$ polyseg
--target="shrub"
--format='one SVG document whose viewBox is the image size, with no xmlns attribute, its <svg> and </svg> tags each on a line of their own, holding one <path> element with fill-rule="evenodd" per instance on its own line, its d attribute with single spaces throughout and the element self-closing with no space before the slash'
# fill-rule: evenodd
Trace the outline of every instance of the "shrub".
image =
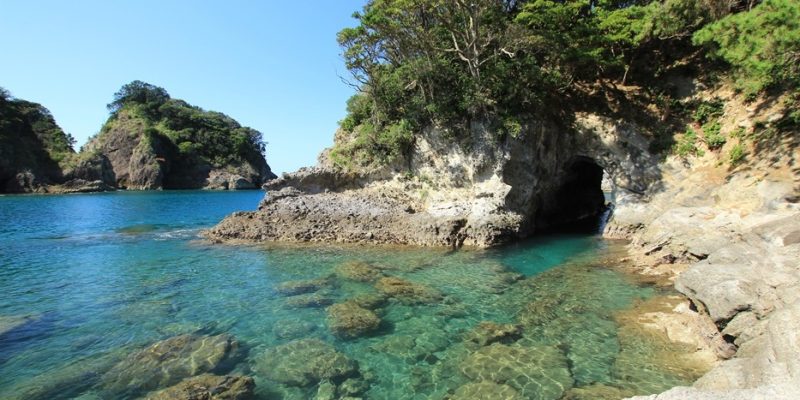
<svg viewBox="0 0 800 400">
<path fill-rule="evenodd" d="M 695 121 L 701 124 L 705 124 L 720 117 L 724 114 L 724 102 L 719 99 L 714 99 L 710 101 L 702 101 L 697 107 L 693 115 Z"/>
<path fill-rule="evenodd" d="M 720 148 L 726 143 L 726 139 L 720 132 L 721 128 L 720 124 L 716 122 L 704 124 L 703 128 L 704 136 L 704 140 L 709 149 L 715 150 Z"/>
<path fill-rule="evenodd" d="M 735 166 L 741 163 L 745 159 L 746 155 L 744 146 L 740 142 L 732 147 L 729 153 L 729 161 L 731 166 Z"/>
<path fill-rule="evenodd" d="M 689 128 L 675 146 L 674 153 L 681 157 L 685 158 L 689 156 L 701 156 L 705 153 L 696 146 L 697 138 L 697 133 L 691 128 Z"/>
</svg>

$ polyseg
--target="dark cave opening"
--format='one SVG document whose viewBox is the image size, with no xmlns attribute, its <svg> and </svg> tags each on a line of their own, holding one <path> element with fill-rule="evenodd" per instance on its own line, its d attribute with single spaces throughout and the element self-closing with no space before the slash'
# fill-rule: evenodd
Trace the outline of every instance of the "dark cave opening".
<svg viewBox="0 0 800 400">
<path fill-rule="evenodd" d="M 538 223 L 538 232 L 581 233 L 597 233 L 601 230 L 610 209 L 603 190 L 604 169 L 592 159 L 583 156 L 574 158 L 564 169 L 560 185 L 551 196 Z"/>
</svg>

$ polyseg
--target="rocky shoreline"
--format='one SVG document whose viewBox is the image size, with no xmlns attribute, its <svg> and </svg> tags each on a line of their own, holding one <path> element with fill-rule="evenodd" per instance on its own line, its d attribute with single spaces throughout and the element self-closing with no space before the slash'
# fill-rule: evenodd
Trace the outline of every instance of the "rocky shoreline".
<svg viewBox="0 0 800 400">
<path fill-rule="evenodd" d="M 347 174 L 334 168 L 324 152 L 318 165 L 266 183 L 267 195 L 257 211 L 234 214 L 203 234 L 214 242 L 314 242 L 491 247 L 521 238 L 548 226 L 567 223 L 597 212 L 597 202 L 575 203 L 569 197 L 592 198 L 592 191 L 583 190 L 600 182 L 576 179 L 602 168 L 604 185 L 613 191 L 616 210 L 603 236 L 628 240 L 632 271 L 649 281 L 673 286 L 689 300 L 679 301 L 672 309 L 653 313 L 641 323 L 666 334 L 671 340 L 696 345 L 698 356 L 718 364 L 690 388 L 680 388 L 640 399 L 679 399 L 800 398 L 800 370 L 800 220 L 796 142 L 790 138 L 737 167 L 723 165 L 720 152 L 710 151 L 693 159 L 672 156 L 662 160 L 650 155 L 642 128 L 594 114 L 576 114 L 576 135 L 555 135 L 553 125 L 528 126 L 520 137 L 466 151 L 445 142 L 437 130 L 426 131 L 418 140 L 404 175 L 398 167 Z M 758 115 L 776 113 L 773 106 L 747 106 L 729 93 L 722 93 L 731 104 L 720 124 L 729 131 L 751 127 Z M 488 143 L 483 127 L 473 127 L 474 143 Z M 568 205 L 576 212 L 566 216 L 557 209 Z"/>
<path fill-rule="evenodd" d="M 800 295 L 800 206 L 797 202 L 797 190 L 790 170 L 778 168 L 754 170 L 729 176 L 702 170 L 708 165 L 700 165 L 693 168 L 675 164 L 665 166 L 664 190 L 645 202 L 633 202 L 617 205 L 614 218 L 605 231 L 607 237 L 623 237 L 631 240 L 630 252 L 638 273 L 673 282 L 676 289 L 687 297 L 702 317 L 718 329 L 714 334 L 725 342 L 717 348 L 717 355 L 723 360 L 690 388 L 676 388 L 659 395 L 640 397 L 635 399 L 783 399 L 800 398 L 800 387 L 796 384 L 800 378 Z"/>
</svg>

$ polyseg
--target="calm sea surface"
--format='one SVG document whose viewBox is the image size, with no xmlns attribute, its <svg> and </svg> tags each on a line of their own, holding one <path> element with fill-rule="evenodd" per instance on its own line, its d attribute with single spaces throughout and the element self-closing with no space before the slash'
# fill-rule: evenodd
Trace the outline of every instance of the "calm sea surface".
<svg viewBox="0 0 800 400">
<path fill-rule="evenodd" d="M 311 399 L 334 386 L 338 398 L 347 395 L 369 399 L 401 399 L 484 398 L 480 392 L 505 390 L 529 399 L 608 398 L 657 392 L 672 386 L 690 383 L 697 373 L 663 355 L 675 350 L 655 339 L 626 328 L 619 315 L 640 302 L 659 294 L 655 288 L 640 285 L 601 261 L 615 246 L 595 236 L 551 236 L 489 251 L 350 246 L 228 246 L 202 242 L 197 234 L 235 210 L 254 210 L 264 193 L 256 191 L 231 192 L 169 191 L 50 196 L 0 196 L 0 399 L 139 398 L 201 372 L 251 375 L 255 380 L 258 399 Z M 137 355 L 153 343 L 187 334 L 192 338 L 229 334 L 238 343 L 236 351 L 224 354 L 227 362 L 197 361 L 214 352 L 180 353 L 169 368 L 181 363 L 191 366 L 168 371 L 169 376 L 153 375 L 153 365 L 136 367 Z M 372 307 L 381 321 L 378 328 L 346 339 L 332 334 L 327 306 L 359 297 L 377 299 Z M 394 293 L 383 300 L 374 280 L 378 277 L 396 278 L 433 297 L 419 302 Z M 358 367 L 343 374 L 308 371 L 310 363 L 325 364 L 334 355 L 343 355 Z M 476 328 L 482 321 L 520 325 L 517 332 L 493 335 Z M 360 280 L 342 272 L 355 265 L 362 273 L 365 265 L 380 272 L 370 279 Z"/>
</svg>

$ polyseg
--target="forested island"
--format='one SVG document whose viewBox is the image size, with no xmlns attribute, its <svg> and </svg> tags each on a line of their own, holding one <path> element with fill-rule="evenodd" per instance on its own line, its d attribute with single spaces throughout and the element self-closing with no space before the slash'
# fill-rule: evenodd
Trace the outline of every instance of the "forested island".
<svg viewBox="0 0 800 400">
<path fill-rule="evenodd" d="M 264 157 L 265 145 L 261 132 L 243 126 L 225 114 L 205 110 L 169 96 L 165 89 L 138 80 L 123 86 L 114 96 L 113 102 L 108 105 L 110 116 L 99 132 L 77 152 L 73 149 L 76 140 L 60 128 L 48 110 L 43 105 L 13 98 L 6 90 L 0 93 L 0 177 L 0 192 L 86 192 L 122 189 L 251 189 L 274 177 Z"/>
</svg>

